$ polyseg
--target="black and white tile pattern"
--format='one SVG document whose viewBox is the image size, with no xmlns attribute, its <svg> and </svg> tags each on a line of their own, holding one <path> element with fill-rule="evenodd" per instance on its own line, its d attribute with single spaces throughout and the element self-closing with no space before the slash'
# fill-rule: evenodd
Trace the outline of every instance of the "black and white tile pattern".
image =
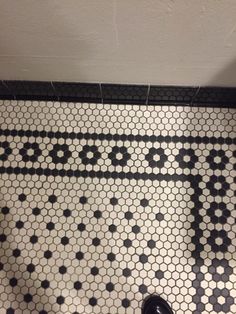
<svg viewBox="0 0 236 314">
<path fill-rule="evenodd" d="M 25 101 L 1 101 L 0 108 L 0 277 L 0 313 L 67 313 L 140 313 L 141 302 L 148 294 L 156 293 L 168 300 L 176 314 L 236 313 L 236 208 L 235 204 L 236 168 L 236 109 L 175 106 L 147 106 Z"/>
</svg>

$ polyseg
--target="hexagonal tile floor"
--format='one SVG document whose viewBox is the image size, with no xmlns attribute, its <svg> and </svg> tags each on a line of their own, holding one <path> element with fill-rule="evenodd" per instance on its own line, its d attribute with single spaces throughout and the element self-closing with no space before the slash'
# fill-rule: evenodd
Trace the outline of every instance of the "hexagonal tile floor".
<svg viewBox="0 0 236 314">
<path fill-rule="evenodd" d="M 67 313 L 141 313 L 142 300 L 149 294 L 156 293 L 168 300 L 176 314 L 219 313 L 236 313 L 236 209 L 235 205 L 236 143 L 236 109 L 178 107 L 170 106 L 146 106 L 17 101 L 0 101 L 0 206 L 0 313 Z"/>
</svg>

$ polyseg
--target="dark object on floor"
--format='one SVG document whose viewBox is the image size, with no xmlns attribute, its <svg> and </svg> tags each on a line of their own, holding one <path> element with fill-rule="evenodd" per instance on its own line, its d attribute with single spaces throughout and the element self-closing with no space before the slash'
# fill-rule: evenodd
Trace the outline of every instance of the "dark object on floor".
<svg viewBox="0 0 236 314">
<path fill-rule="evenodd" d="M 142 308 L 142 314 L 173 314 L 173 312 L 171 308 L 167 302 L 162 298 L 156 295 L 152 295 L 150 296 L 149 296 L 144 300 Z"/>
</svg>

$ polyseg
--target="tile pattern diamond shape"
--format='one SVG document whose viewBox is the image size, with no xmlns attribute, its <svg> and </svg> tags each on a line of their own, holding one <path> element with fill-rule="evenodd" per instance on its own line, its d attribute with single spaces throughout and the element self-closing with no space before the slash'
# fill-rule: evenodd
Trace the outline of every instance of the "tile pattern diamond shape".
<svg viewBox="0 0 236 314">
<path fill-rule="evenodd" d="M 223 108 L 201 108 L 162 106 L 111 105 L 100 104 L 15 101 L 0 101 L 0 249 L 0 313 L 140 313 L 142 301 L 148 294 L 156 293 L 167 299 L 176 314 L 221 313 L 236 313 L 236 208 L 235 204 L 236 144 L 236 110 Z"/>
</svg>

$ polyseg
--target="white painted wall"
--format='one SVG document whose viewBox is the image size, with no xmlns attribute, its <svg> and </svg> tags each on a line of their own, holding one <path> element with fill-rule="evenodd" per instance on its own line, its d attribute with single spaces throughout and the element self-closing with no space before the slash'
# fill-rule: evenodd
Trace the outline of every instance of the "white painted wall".
<svg viewBox="0 0 236 314">
<path fill-rule="evenodd" d="M 236 0 L 41 0 L 0 0 L 0 79 L 52 80 L 65 81 L 132 83 L 168 84 L 181 85 L 209 85 L 236 86 Z"/>
</svg>

